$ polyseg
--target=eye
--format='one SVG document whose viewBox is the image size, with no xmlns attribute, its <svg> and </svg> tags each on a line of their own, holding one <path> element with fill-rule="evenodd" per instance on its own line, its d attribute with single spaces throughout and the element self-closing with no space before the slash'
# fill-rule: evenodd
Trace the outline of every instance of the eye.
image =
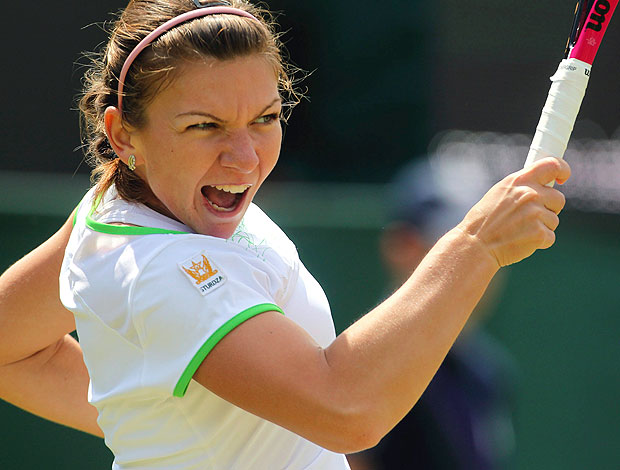
<svg viewBox="0 0 620 470">
<path fill-rule="evenodd" d="M 269 114 L 259 117 L 255 122 L 259 124 L 269 124 L 271 123 L 279 120 L 279 114 L 277 113 L 271 113 L 273 114 Z"/>
<path fill-rule="evenodd" d="M 213 122 L 201 122 L 203 123 L 199 123 L 191 125 L 186 128 L 189 130 L 193 129 L 200 130 L 208 130 L 220 128 L 218 124 Z"/>
</svg>

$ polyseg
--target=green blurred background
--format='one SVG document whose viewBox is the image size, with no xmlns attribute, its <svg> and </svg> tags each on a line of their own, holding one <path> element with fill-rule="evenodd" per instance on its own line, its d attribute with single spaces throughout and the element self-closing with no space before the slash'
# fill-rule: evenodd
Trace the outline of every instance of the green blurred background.
<svg viewBox="0 0 620 470">
<path fill-rule="evenodd" d="M 402 163 L 425 154 L 435 134 L 450 129 L 532 134 L 553 73 L 559 61 L 572 16 L 572 0 L 463 2 L 456 0 L 420 1 L 296 2 L 273 0 L 268 4 L 283 12 L 279 18 L 293 62 L 311 73 L 304 82 L 311 100 L 300 103 L 287 128 L 281 161 L 259 202 L 298 245 L 302 259 L 325 287 L 339 331 L 381 299 L 387 280 L 379 259 L 376 242 L 385 222 L 385 182 Z M 515 357 L 518 369 L 515 419 L 518 469 L 617 469 L 620 461 L 620 411 L 616 397 L 620 396 L 620 293 L 616 268 L 620 260 L 620 214 L 584 206 L 571 208 L 563 215 L 556 245 L 509 269 L 505 293 L 487 327 Z M 88 185 L 86 166 L 80 162 L 77 116 L 72 97 L 78 91 L 83 68 L 77 64 L 80 52 L 93 49 L 106 38 L 98 24 L 123 5 L 124 1 L 66 2 L 6 5 L 2 72 L 0 188 L 0 270 L 5 268 L 50 235 L 61 224 Z M 3 403 L 0 407 L 0 469 L 110 469 L 111 457 L 101 440 L 42 421 Z M 577 137 L 604 139 L 615 136 L 620 122 L 616 50 L 620 42 L 620 26 L 614 23 L 595 65 L 575 133 Z"/>
</svg>

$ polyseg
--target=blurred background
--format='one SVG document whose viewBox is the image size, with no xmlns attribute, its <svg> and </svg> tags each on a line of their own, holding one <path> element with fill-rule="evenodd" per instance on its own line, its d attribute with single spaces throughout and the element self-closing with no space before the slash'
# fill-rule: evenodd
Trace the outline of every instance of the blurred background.
<svg viewBox="0 0 620 470">
<path fill-rule="evenodd" d="M 480 176 L 489 185 L 522 166 L 554 72 L 561 57 L 572 19 L 572 0 L 527 1 L 481 0 L 473 4 L 456 0 L 391 0 L 348 3 L 272 0 L 293 63 L 309 73 L 301 85 L 309 97 L 298 105 L 288 124 L 280 162 L 258 202 L 297 244 L 302 259 L 327 291 L 339 332 L 381 300 L 388 287 L 388 277 L 379 253 L 379 240 L 386 224 L 391 177 L 402 165 L 429 155 L 438 164 L 454 161 L 460 170 L 455 185 Z M 618 266 L 620 257 L 620 74 L 616 52 L 620 43 L 620 20 L 615 19 L 596 60 L 567 156 L 575 175 L 564 187 L 568 202 L 554 247 L 508 269 L 496 312 L 487 316 L 484 327 L 509 352 L 515 363 L 514 418 L 515 453 L 507 469 L 616 469 L 620 460 L 620 369 L 620 299 Z M 0 270 L 5 268 L 58 229 L 88 186 L 88 169 L 82 161 L 74 96 L 79 90 L 83 66 L 82 52 L 96 49 L 106 38 L 101 24 L 126 3 L 120 0 L 78 1 L 6 4 L 2 31 L 0 201 Z M 35 418 L 0 402 L 0 469 L 71 468 L 110 469 L 111 456 L 101 441 Z"/>
</svg>

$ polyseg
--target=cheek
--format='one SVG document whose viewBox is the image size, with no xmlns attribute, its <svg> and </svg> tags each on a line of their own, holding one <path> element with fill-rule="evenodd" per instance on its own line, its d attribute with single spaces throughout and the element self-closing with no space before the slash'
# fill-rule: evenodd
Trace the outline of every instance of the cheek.
<svg viewBox="0 0 620 470">
<path fill-rule="evenodd" d="M 151 149 L 145 158 L 146 180 L 156 197 L 165 205 L 170 208 L 181 205 L 187 204 L 191 195 L 189 190 L 193 191 L 194 185 L 192 179 L 198 173 L 188 166 L 188 162 L 183 159 L 180 150 L 173 145 L 170 145 L 170 141 L 166 142 L 162 141 L 160 147 Z"/>
<path fill-rule="evenodd" d="M 273 169 L 276 164 L 278 160 L 281 148 L 282 134 L 281 129 L 268 137 L 265 142 L 263 146 L 263 155 L 261 160 L 263 168 L 269 172 Z"/>
<path fill-rule="evenodd" d="M 163 172 L 169 171 L 168 168 L 169 163 L 173 162 L 175 157 L 175 145 L 171 138 L 165 138 L 162 132 L 150 132 L 142 143 L 140 151 L 144 160 L 144 164 L 147 175 L 152 178 Z"/>
<path fill-rule="evenodd" d="M 197 154 L 197 149 L 191 147 L 173 136 L 162 134 L 162 138 L 153 139 L 152 143 L 146 151 L 145 160 L 145 164 L 149 177 L 157 179 L 159 185 L 167 185 L 173 182 L 187 184 L 187 178 L 196 173 L 193 166 L 198 164 L 197 160 L 189 156 Z"/>
</svg>

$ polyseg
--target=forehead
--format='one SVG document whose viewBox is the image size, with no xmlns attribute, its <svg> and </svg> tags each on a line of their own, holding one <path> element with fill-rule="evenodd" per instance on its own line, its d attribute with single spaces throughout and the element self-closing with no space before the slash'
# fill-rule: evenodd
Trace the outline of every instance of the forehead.
<svg viewBox="0 0 620 470">
<path fill-rule="evenodd" d="M 279 96 L 278 87 L 278 75 L 272 63 L 261 55 L 252 55 L 223 61 L 211 58 L 195 62 L 185 62 L 177 66 L 168 85 L 160 89 L 149 106 L 154 111 L 184 112 L 187 108 L 214 107 L 238 107 L 243 106 L 250 107 L 257 106 L 264 107 L 266 102 L 271 102 Z"/>
</svg>

